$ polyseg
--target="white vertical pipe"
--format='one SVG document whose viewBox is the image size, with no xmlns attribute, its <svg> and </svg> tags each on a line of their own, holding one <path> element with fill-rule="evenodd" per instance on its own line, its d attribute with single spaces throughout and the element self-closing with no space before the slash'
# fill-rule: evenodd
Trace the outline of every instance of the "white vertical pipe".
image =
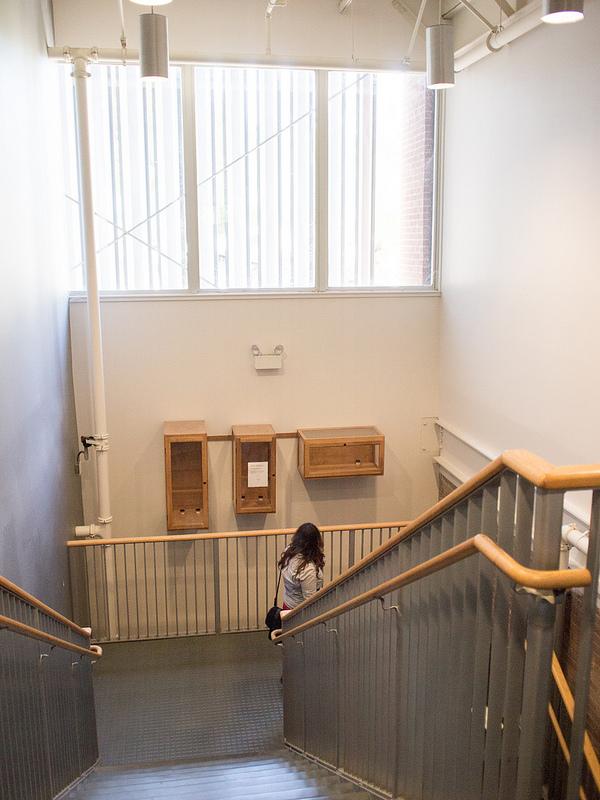
<svg viewBox="0 0 600 800">
<path fill-rule="evenodd" d="M 97 479 L 97 521 L 104 536 L 110 537 L 112 517 L 110 505 L 108 446 L 100 307 L 96 258 L 89 130 L 89 120 L 87 100 L 87 58 L 77 56 L 73 62 L 74 66 L 72 76 L 75 80 L 79 171 L 80 206 L 87 291 L 88 332 L 88 354 L 90 366 L 91 389 L 93 413 Z"/>
</svg>

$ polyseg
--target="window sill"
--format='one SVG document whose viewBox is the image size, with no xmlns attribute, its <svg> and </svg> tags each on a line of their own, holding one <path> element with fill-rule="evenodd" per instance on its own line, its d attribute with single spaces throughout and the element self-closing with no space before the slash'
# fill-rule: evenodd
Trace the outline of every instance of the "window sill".
<svg viewBox="0 0 600 800">
<path fill-rule="evenodd" d="M 277 290 L 213 292 L 167 291 L 142 291 L 100 292 L 100 302 L 193 301 L 240 300 L 297 299 L 384 298 L 415 297 L 439 297 L 442 293 L 437 289 L 412 287 L 404 289 L 395 288 L 391 289 L 347 289 L 322 291 L 308 290 Z M 71 292 L 70 297 L 70 303 L 86 302 L 86 292 Z"/>
</svg>

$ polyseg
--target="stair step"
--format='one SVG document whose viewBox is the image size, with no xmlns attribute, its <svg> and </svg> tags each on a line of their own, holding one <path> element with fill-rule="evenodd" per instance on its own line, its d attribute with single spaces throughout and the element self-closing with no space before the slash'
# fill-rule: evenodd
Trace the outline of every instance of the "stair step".
<svg viewBox="0 0 600 800">
<path fill-rule="evenodd" d="M 265 768 L 261 770 L 242 769 L 213 771 L 206 771 L 202 768 L 181 768 L 175 767 L 150 772 L 142 771 L 136 772 L 107 774 L 99 771 L 90 777 L 90 782 L 101 782 L 105 785 L 132 785 L 136 783 L 146 783 L 151 780 L 158 782 L 177 780 L 179 782 L 197 781 L 206 784 L 221 782 L 226 779 L 228 783 L 249 783 L 258 784 L 280 780 L 301 779 L 304 775 L 311 777 L 322 773 L 316 768 L 302 769 L 296 766 L 288 765 L 269 770 Z"/>
<path fill-rule="evenodd" d="M 237 757 L 201 760 L 174 760 L 156 761 L 115 766 L 102 766 L 97 769 L 97 774 L 107 774 L 112 773 L 125 774 L 133 772 L 158 772 L 168 769 L 181 769 L 192 768 L 196 770 L 207 770 L 228 771 L 242 768 L 251 769 L 267 769 L 281 767 L 287 767 L 298 762 L 296 760 L 292 760 L 284 750 L 267 756 L 246 757 L 242 758 Z"/>
<path fill-rule="evenodd" d="M 201 787 L 205 793 L 227 789 L 232 791 L 241 790 L 249 796 L 264 791 L 270 791 L 272 786 L 288 789 L 304 786 L 310 787 L 324 785 L 333 781 L 340 782 L 336 776 L 314 775 L 305 775 L 301 774 L 289 776 L 273 775 L 264 777 L 258 782 L 252 777 L 241 777 L 231 780 L 228 774 L 212 777 L 208 781 L 201 776 L 181 778 L 174 773 L 173 777 L 161 776 L 150 778 L 144 778 L 140 776 L 131 779 L 123 778 L 119 780 L 109 781 L 99 778 L 90 780 L 89 786 L 97 786 L 103 791 L 110 791 L 118 789 L 131 790 L 141 787 L 156 786 L 180 787 L 182 791 L 189 787 Z"/>
<path fill-rule="evenodd" d="M 200 762 L 167 762 L 160 764 L 132 765 L 125 767 L 100 767 L 68 795 L 68 800 L 153 800 L 251 800 L 369 800 L 370 795 L 337 775 L 295 754 L 284 752 L 262 757 Z"/>
<path fill-rule="evenodd" d="M 118 797 L 125 799 L 142 797 L 146 800 L 153 800 L 162 796 L 188 798 L 201 796 L 203 800 L 230 800 L 246 798 L 257 800 L 264 798 L 271 800 L 303 800 L 307 798 L 317 797 L 327 793 L 345 794 L 351 792 L 353 787 L 345 787 L 339 779 L 321 779 L 318 783 L 303 781 L 291 783 L 281 783 L 277 780 L 262 786 L 243 785 L 231 786 L 226 780 L 209 788 L 201 782 L 182 784 L 177 781 L 139 784 L 135 786 L 107 786 L 89 784 L 85 789 L 84 797 L 104 799 Z"/>
</svg>

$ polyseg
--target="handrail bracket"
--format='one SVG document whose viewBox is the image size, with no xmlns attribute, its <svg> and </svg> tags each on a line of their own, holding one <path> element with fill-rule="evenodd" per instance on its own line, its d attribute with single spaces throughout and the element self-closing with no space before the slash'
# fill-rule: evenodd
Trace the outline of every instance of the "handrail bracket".
<svg viewBox="0 0 600 800">
<path fill-rule="evenodd" d="M 518 594 L 528 594 L 538 598 L 550 604 L 554 605 L 562 602 L 565 590 L 563 589 L 541 589 L 519 584 L 513 584 L 514 591 Z"/>
<path fill-rule="evenodd" d="M 380 595 L 377 599 L 380 601 L 382 609 L 384 612 L 395 611 L 401 617 L 401 611 L 399 605 L 395 605 L 385 606 L 385 597 Z"/>
</svg>

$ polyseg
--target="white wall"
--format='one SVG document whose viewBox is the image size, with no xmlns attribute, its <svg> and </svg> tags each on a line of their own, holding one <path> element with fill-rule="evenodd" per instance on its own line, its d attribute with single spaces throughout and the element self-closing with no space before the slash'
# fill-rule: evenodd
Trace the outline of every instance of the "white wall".
<svg viewBox="0 0 600 800">
<path fill-rule="evenodd" d="M 280 63 L 296 61 L 309 65 L 341 64 L 359 67 L 375 61 L 382 66 L 392 63 L 399 67 L 406 53 L 414 21 L 413 17 L 401 14 L 392 5 L 391 0 L 354 0 L 352 13 L 338 14 L 338 0 L 289 0 L 287 7 L 274 9 L 271 30 L 271 48 L 274 59 Z M 160 11 L 168 16 L 171 53 L 176 57 L 191 57 L 203 60 L 257 59 L 265 57 L 267 50 L 267 32 L 265 20 L 266 0 L 177 0 Z M 57 46 L 119 48 L 121 24 L 116 0 L 94 0 L 94 4 L 78 0 L 54 0 L 54 10 Z M 138 49 L 138 15 L 150 9 L 125 1 L 126 30 L 129 47 Z M 424 36 L 420 35 L 413 54 L 416 67 L 423 68 Z M 433 22 L 438 11 L 435 4 L 426 11 L 425 21 Z"/>
<path fill-rule="evenodd" d="M 456 89 L 448 93 L 443 274 L 440 339 L 440 416 L 492 452 L 514 447 L 528 448 L 556 463 L 600 462 L 600 429 L 596 421 L 600 399 L 600 373 L 598 369 L 598 310 L 600 306 L 599 222 L 600 216 L 600 61 L 598 57 L 600 6 L 595 0 L 586 3 L 586 21 L 572 26 L 542 26 L 458 76 Z"/>
<path fill-rule="evenodd" d="M 61 192 L 57 70 L 47 61 L 39 0 L 4 0 L 0 5 L 0 152 L 2 156 L 0 187 L 0 258 L 2 277 L 0 302 L 0 573 L 62 611 L 69 612 L 67 557 L 64 542 L 71 537 L 73 526 L 80 523 L 82 512 L 79 483 L 73 469 L 77 445 L 69 350 L 67 274 L 61 233 L 64 229 Z"/>
<path fill-rule="evenodd" d="M 113 535 L 157 534 L 166 531 L 162 426 L 164 420 L 205 418 L 210 433 L 229 433 L 232 424 L 271 423 L 277 431 L 291 431 L 299 427 L 375 424 L 387 435 L 385 476 L 304 482 L 297 472 L 295 439 L 278 441 L 278 514 L 234 517 L 231 492 L 231 443 L 209 443 L 210 530 L 230 530 L 294 526 L 307 519 L 322 523 L 388 521 L 410 518 L 436 499 L 432 459 L 420 451 L 420 418 L 437 413 L 438 302 L 437 297 L 307 298 L 111 301 L 102 302 L 109 429 L 111 436 L 111 488 L 114 519 Z M 90 433 L 85 342 L 85 304 L 73 301 L 71 308 L 75 386 L 80 433 Z M 259 375 L 254 369 L 249 349 L 255 342 L 265 351 L 280 343 L 285 346 L 286 358 L 282 374 Z M 89 463 L 86 467 L 86 513 L 90 522 L 93 514 L 93 485 Z"/>
</svg>

